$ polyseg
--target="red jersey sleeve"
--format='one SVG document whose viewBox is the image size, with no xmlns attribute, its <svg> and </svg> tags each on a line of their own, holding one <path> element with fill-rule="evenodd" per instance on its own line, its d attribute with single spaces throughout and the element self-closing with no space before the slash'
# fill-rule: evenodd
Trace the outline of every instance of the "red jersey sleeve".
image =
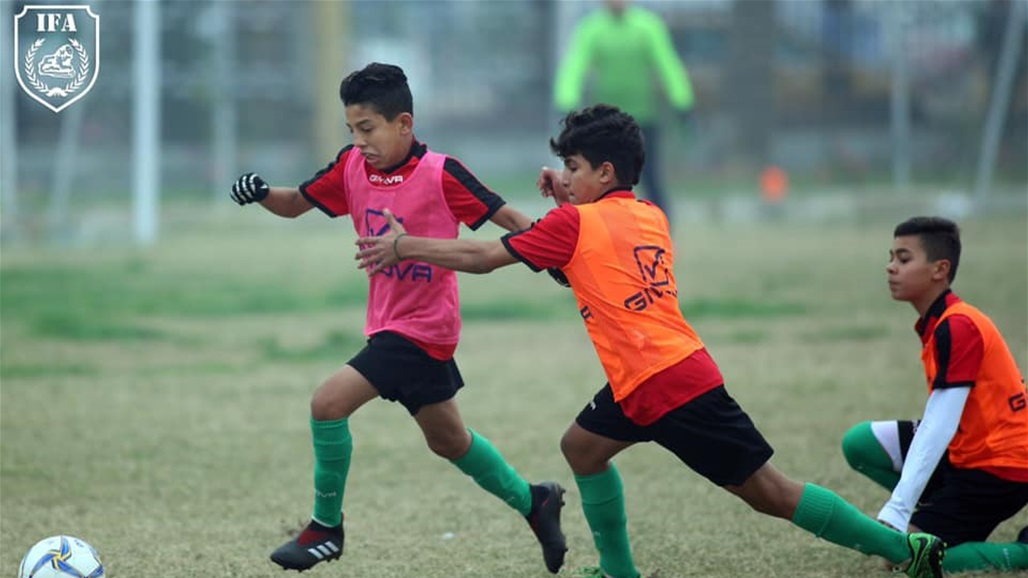
<svg viewBox="0 0 1028 578">
<path fill-rule="evenodd" d="M 933 389 L 960 387 L 973 387 L 983 361 L 984 349 L 984 341 L 978 329 L 969 317 L 962 315 L 952 315 L 937 326 L 934 332 L 937 371 Z"/>
<path fill-rule="evenodd" d="M 534 271 L 552 268 L 562 268 L 570 262 L 576 248 L 580 229 L 580 219 L 578 210 L 568 203 L 551 211 L 529 229 L 510 233 L 502 237 L 502 241 L 509 252 L 516 258 L 523 262 Z"/>
<path fill-rule="evenodd" d="M 353 146 L 349 144 L 339 152 L 335 160 L 299 186 L 300 193 L 310 202 L 331 217 L 343 216 L 349 213 L 345 184 L 344 172 L 349 154 L 352 154 Z"/>
<path fill-rule="evenodd" d="M 448 156 L 444 163 L 442 183 L 445 199 L 451 211 L 456 218 L 473 230 L 477 229 L 487 221 L 505 202 L 502 198 L 482 183 L 458 160 Z"/>
</svg>

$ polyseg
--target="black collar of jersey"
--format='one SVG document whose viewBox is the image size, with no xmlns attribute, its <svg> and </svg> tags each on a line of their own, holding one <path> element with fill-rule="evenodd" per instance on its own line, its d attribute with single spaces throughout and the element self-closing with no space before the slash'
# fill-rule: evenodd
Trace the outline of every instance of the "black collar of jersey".
<svg viewBox="0 0 1028 578">
<path fill-rule="evenodd" d="M 389 174 L 394 172 L 405 166 L 415 157 L 419 159 L 423 157 L 427 150 L 427 146 L 415 139 L 406 157 L 402 161 L 391 167 L 389 167 L 381 171 L 383 174 Z"/>
<path fill-rule="evenodd" d="M 938 320 L 943 314 L 949 306 L 960 301 L 959 297 L 954 294 L 951 289 L 946 289 L 932 304 L 915 325 L 915 329 L 923 341 L 933 332 Z"/>
<path fill-rule="evenodd" d="M 598 201 L 614 193 L 621 192 L 626 192 L 634 194 L 631 187 L 617 186 L 605 192 L 596 199 Z"/>
</svg>

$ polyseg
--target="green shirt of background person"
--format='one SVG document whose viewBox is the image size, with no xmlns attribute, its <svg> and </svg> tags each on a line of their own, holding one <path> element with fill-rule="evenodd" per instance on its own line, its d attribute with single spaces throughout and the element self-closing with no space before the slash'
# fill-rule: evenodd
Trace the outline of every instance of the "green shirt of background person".
<svg viewBox="0 0 1028 578">
<path fill-rule="evenodd" d="M 641 184 L 647 196 L 672 220 L 673 214 L 662 184 L 659 159 L 661 155 L 659 126 L 663 91 L 668 103 L 684 123 L 694 104 L 693 90 L 685 67 L 675 50 L 668 28 L 659 14 L 623 0 L 605 0 L 604 5 L 583 17 L 574 28 L 569 44 L 558 68 L 554 84 L 554 104 L 559 112 L 566 113 L 586 104 L 602 103 L 613 105 L 630 114 L 642 128 L 648 156 L 641 177 Z M 583 102 L 588 88 L 589 102 Z"/>
</svg>

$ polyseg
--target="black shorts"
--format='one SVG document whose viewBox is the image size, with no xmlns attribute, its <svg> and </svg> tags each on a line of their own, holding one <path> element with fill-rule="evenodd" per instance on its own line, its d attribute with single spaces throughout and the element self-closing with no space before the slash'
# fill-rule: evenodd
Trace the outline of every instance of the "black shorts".
<svg viewBox="0 0 1028 578">
<path fill-rule="evenodd" d="M 384 399 L 401 403 L 414 416 L 423 406 L 450 400 L 464 384 L 455 360 L 440 361 L 432 357 L 411 341 L 396 333 L 385 331 L 374 335 L 369 338 L 366 346 L 347 363 L 366 378 Z"/>
<path fill-rule="evenodd" d="M 999 524 L 1015 515 L 1028 504 L 1028 483 L 1004 480 L 982 470 L 955 468 L 944 455 L 928 483 L 911 518 L 911 524 L 924 531 L 940 537 L 951 547 L 966 542 L 984 542 Z M 898 421 L 899 435 L 902 454 L 905 460 L 912 439 L 916 423 L 912 421 Z"/>
<path fill-rule="evenodd" d="M 614 400 L 611 388 L 608 383 L 579 414 L 575 420 L 580 427 L 595 434 L 621 441 L 632 442 L 654 441 L 677 456 L 686 465 L 718 486 L 740 485 L 771 458 L 773 450 L 744 411 L 728 394 L 724 386 L 718 386 L 670 412 L 649 426 L 639 426 L 627 418 Z"/>
</svg>

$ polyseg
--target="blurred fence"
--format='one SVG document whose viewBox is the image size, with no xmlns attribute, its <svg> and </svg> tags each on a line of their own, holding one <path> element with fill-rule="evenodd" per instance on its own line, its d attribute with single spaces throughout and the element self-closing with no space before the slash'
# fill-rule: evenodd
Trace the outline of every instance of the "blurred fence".
<svg viewBox="0 0 1028 578">
<path fill-rule="evenodd" d="M 73 231 L 84 214 L 105 210 L 123 213 L 132 196 L 134 162 L 158 163 L 163 205 L 185 197 L 224 203 L 232 177 L 244 170 L 258 170 L 277 183 L 298 183 L 325 164 L 348 139 L 335 90 L 342 75 L 373 60 L 398 63 L 406 68 L 414 93 L 418 136 L 437 149 L 459 156 L 486 180 L 533 173 L 549 156 L 545 140 L 556 128 L 550 97 L 553 71 L 572 24 L 600 2 L 561 0 L 424 0 L 306 1 L 160 0 L 160 65 L 152 75 L 159 82 L 160 154 L 140 161 L 132 155 L 136 40 L 135 15 L 140 3 L 124 0 L 87 1 L 101 17 L 101 73 L 89 95 L 58 115 L 27 97 L 16 84 L 9 53 L 2 66 L 0 93 L 8 102 L 1 122 L 8 137 L 0 170 L 4 175 L 3 238 L 36 239 Z M 638 1 L 664 15 L 693 80 L 697 98 L 695 133 L 672 134 L 682 162 L 665 163 L 672 179 L 754 174 L 767 163 L 782 166 L 795 178 L 821 182 L 896 182 L 897 158 L 907 167 L 904 185 L 927 181 L 971 188 L 1011 3 L 991 0 L 752 0 Z M 1007 186 L 1022 190 L 1028 180 L 1028 94 L 1023 43 L 1001 133 L 997 167 Z M 28 2 L 3 0 L 5 28 Z M 897 110 L 908 111 L 908 131 L 896 137 Z"/>
</svg>

